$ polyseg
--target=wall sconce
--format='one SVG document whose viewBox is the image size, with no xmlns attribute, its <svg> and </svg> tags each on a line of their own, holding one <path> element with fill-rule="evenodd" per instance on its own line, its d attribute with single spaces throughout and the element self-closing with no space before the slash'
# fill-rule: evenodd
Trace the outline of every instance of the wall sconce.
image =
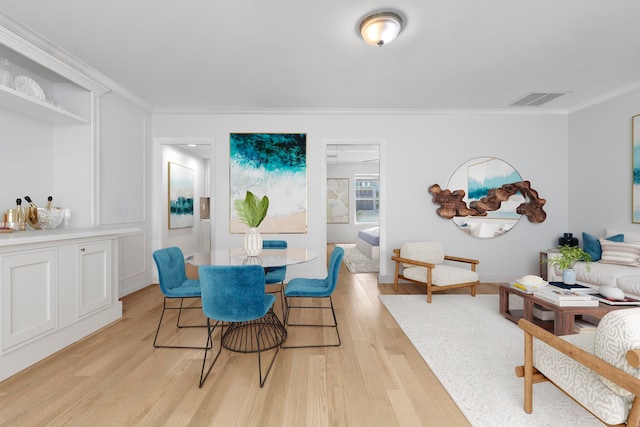
<svg viewBox="0 0 640 427">
<path fill-rule="evenodd" d="M 360 34 L 364 41 L 369 45 L 381 47 L 389 43 L 395 39 L 402 30 L 403 23 L 400 16 L 391 12 L 380 12 L 367 17 L 360 23 Z"/>
</svg>

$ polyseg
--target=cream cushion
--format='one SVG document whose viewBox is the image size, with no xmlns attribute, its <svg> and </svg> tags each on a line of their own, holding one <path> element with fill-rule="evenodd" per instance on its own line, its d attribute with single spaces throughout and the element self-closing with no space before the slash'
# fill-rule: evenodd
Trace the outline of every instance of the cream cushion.
<svg viewBox="0 0 640 427">
<path fill-rule="evenodd" d="M 410 242 L 402 244 L 400 251 L 400 257 L 433 264 L 441 264 L 444 260 L 444 246 L 439 242 Z M 403 267 L 410 267 L 413 265 L 404 263 Z"/>
<path fill-rule="evenodd" d="M 469 269 L 460 268 L 441 264 L 432 269 L 432 285 L 439 286 L 443 286 L 462 283 L 466 283 L 478 281 L 478 273 Z M 403 271 L 403 275 L 408 278 L 414 280 L 427 283 L 427 268 L 425 267 L 414 266 L 414 267 L 405 268 Z"/>
<path fill-rule="evenodd" d="M 533 365 L 550 380 L 602 420 L 609 424 L 619 424 L 626 421 L 634 396 L 622 396 L 613 392 L 604 384 L 596 373 L 550 346 L 534 338 L 533 343 Z M 594 354 L 595 333 L 573 334 L 560 337 L 590 353 Z"/>
<path fill-rule="evenodd" d="M 622 309 L 611 312 L 602 318 L 595 333 L 594 354 L 601 359 L 640 379 L 640 369 L 632 367 L 626 360 L 626 351 L 633 349 L 640 349 L 640 308 L 630 308 L 626 309 Z M 622 396 L 627 396 L 631 394 L 628 391 L 615 384 L 602 376 L 601 381 L 613 391 Z"/>
</svg>

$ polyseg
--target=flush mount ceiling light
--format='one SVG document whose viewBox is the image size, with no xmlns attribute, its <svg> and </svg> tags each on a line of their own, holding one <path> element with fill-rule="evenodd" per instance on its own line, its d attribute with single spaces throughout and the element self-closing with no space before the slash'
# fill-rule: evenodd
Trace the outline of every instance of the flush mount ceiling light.
<svg viewBox="0 0 640 427">
<path fill-rule="evenodd" d="M 391 12 L 380 12 L 367 17 L 360 23 L 360 34 L 364 41 L 369 45 L 381 47 L 389 43 L 395 39 L 402 30 L 402 20 L 400 16 Z"/>
</svg>

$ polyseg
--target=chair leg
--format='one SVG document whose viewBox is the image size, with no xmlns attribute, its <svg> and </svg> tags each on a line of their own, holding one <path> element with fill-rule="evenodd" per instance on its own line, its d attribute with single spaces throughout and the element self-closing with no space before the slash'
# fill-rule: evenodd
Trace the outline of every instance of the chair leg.
<svg viewBox="0 0 640 427">
<path fill-rule="evenodd" d="M 165 312 L 165 310 L 179 310 L 177 324 L 175 325 L 179 328 L 202 327 L 207 327 L 207 325 L 181 326 L 179 325 L 180 315 L 183 308 L 183 302 L 184 298 L 181 298 L 180 308 L 171 307 L 167 307 L 167 299 L 165 296 L 163 304 L 163 309 L 161 315 L 154 338 L 153 345 L 156 348 L 169 348 L 192 349 L 208 349 L 212 347 L 186 346 L 177 346 L 161 345 L 157 343 L 157 340 L 162 323 Z M 202 308 L 200 307 L 185 307 L 185 309 L 194 308 Z"/>
<path fill-rule="evenodd" d="M 328 347 L 337 347 L 341 345 L 341 340 L 338 328 L 337 320 L 331 296 L 328 296 L 330 306 L 296 306 L 292 305 L 293 298 L 299 298 L 297 297 L 285 297 L 287 308 L 285 319 L 285 325 L 288 326 L 317 327 L 330 327 L 335 328 L 338 343 L 336 344 L 309 345 L 293 346 L 289 346 L 281 345 L 282 348 L 305 348 Z M 310 309 L 323 309 L 325 310 L 330 309 L 334 320 L 333 324 L 308 324 L 290 323 L 289 319 L 291 308 Z"/>
<path fill-rule="evenodd" d="M 266 293 L 274 294 L 278 293 L 280 294 L 280 298 L 282 311 L 282 319 L 284 323 L 285 313 L 286 315 L 285 311 L 284 290 L 284 282 L 280 282 L 282 283 L 276 284 L 279 286 L 279 290 L 268 292 Z"/>
<path fill-rule="evenodd" d="M 176 324 L 177 329 L 178 328 L 189 328 L 202 327 L 206 327 L 206 325 L 180 325 L 180 320 L 182 312 L 182 310 L 194 309 L 198 309 L 201 310 L 203 306 L 189 307 L 183 307 L 184 298 L 181 298 L 178 316 Z M 170 307 L 166 309 L 176 309 Z M 166 303 L 166 299 L 168 298 L 165 298 L 165 305 Z"/>
<path fill-rule="evenodd" d="M 282 314 L 282 318 L 284 322 L 285 314 L 285 309 L 284 290 L 284 282 L 280 284 L 280 295 Z"/>
<path fill-rule="evenodd" d="M 214 325 L 212 329 L 210 319 L 207 319 L 207 342 L 206 347 L 204 353 L 203 361 L 199 383 L 199 388 L 202 388 L 203 385 L 222 351 L 222 338 L 224 334 L 224 323 L 219 322 L 217 321 Z M 206 362 L 208 350 L 213 348 L 213 342 L 212 335 L 216 328 L 219 323 L 221 324 L 220 339 L 220 344 L 218 352 L 205 373 Z"/>
<path fill-rule="evenodd" d="M 262 373 L 261 355 L 262 351 L 260 343 L 261 343 L 261 336 L 264 330 L 268 323 L 262 323 L 258 329 L 258 332 L 256 336 L 256 340 L 258 357 L 259 379 L 260 387 L 263 387 L 274 363 L 279 351 L 279 346 L 275 346 L 275 351 L 274 355 L 263 378 Z M 276 318 L 273 308 L 270 308 L 266 316 L 272 316 Z"/>
</svg>

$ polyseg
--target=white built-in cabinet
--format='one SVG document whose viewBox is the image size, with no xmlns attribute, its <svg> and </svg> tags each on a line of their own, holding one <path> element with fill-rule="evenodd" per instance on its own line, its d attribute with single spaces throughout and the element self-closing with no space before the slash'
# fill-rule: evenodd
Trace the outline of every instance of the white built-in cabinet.
<svg viewBox="0 0 640 427">
<path fill-rule="evenodd" d="M 2 326 L 1 347 L 1 355 L 37 338 L 54 332 L 58 326 L 58 250 L 54 247 L 45 247 L 36 249 L 12 252 L 0 256 L 1 275 L 2 317 L 0 321 Z"/>
<path fill-rule="evenodd" d="M 22 236 L 12 236 L 10 241 L 0 239 L 0 380 L 8 377 L 121 317 L 122 305 L 118 298 L 118 266 L 117 257 L 119 236 L 135 233 L 137 229 L 101 230 L 84 228 L 57 235 L 47 235 L 35 231 L 27 232 Z"/>
<path fill-rule="evenodd" d="M 36 81 L 46 95 L 45 101 L 0 85 L 0 128 L 2 132 L 0 167 L 0 220 L 4 211 L 15 206 L 15 200 L 28 195 L 39 205 L 44 205 L 49 195 L 54 196 L 54 206 L 70 208 L 72 213 L 69 229 L 17 231 L 0 235 L 0 381 L 119 319 L 123 315 L 118 288 L 138 289 L 150 282 L 147 261 L 145 232 L 138 227 L 145 225 L 144 207 L 146 203 L 144 188 L 146 115 L 143 109 L 125 108 L 126 102 L 114 102 L 118 97 L 111 92 L 109 80 L 28 30 L 0 12 L 0 57 L 9 59 L 14 77 L 24 75 Z M 135 172 L 129 175 L 122 171 L 134 168 Z M 130 146 L 132 156 L 125 153 Z"/>
<path fill-rule="evenodd" d="M 98 241 L 94 242 L 88 242 L 74 245 L 77 274 L 76 285 L 76 304 L 78 319 L 82 318 L 106 307 L 110 305 L 112 301 L 111 289 L 112 279 L 111 269 L 112 261 L 110 241 Z"/>
</svg>

